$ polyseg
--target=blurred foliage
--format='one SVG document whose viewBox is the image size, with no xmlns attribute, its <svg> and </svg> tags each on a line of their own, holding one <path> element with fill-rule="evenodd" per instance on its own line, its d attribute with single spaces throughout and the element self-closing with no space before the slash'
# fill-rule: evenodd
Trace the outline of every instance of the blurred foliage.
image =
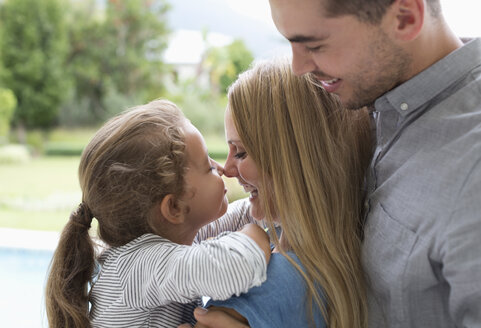
<svg viewBox="0 0 481 328">
<path fill-rule="evenodd" d="M 242 40 L 237 39 L 227 46 L 211 48 L 208 52 L 206 58 L 206 66 L 210 73 L 210 79 L 213 87 L 223 94 L 226 94 L 228 88 L 237 78 L 238 74 L 248 69 L 254 58 L 250 51 Z"/>
<path fill-rule="evenodd" d="M 79 156 L 30 156 L 38 154 L 78 155 L 99 126 L 108 118 L 129 107 L 161 97 L 175 101 L 186 115 L 205 134 L 210 155 L 221 162 L 225 159 L 227 148 L 223 139 L 223 117 L 226 104 L 225 90 L 252 61 L 252 55 L 242 42 L 237 40 L 233 44 L 219 48 L 210 48 L 204 55 L 198 70 L 204 76 L 193 76 L 185 80 L 175 78 L 176 65 L 166 65 L 162 60 L 162 54 L 167 45 L 169 33 L 166 16 L 169 9 L 168 0 L 0 0 L 0 88 L 11 89 L 18 103 L 12 117 L 17 129 L 10 133 L 9 142 L 28 144 L 0 146 L 0 182 L 0 218 L 0 226 L 16 228 L 59 230 L 68 218 L 68 214 L 81 198 L 77 177 Z M 230 201 L 246 196 L 236 180 L 224 177 Z M 0 107 L 10 101 L 5 91 L 0 97 Z M 7 122 L 7 115 L 0 109 L 0 121 Z"/>
<path fill-rule="evenodd" d="M 17 104 L 16 98 L 12 90 L 0 88 L 0 145 L 7 142 L 10 128 L 10 122 Z"/>
<path fill-rule="evenodd" d="M 210 89 L 204 89 L 191 80 L 177 83 L 175 86 L 171 86 L 168 90 L 168 98 L 179 106 L 182 110 L 187 118 L 204 134 L 223 134 L 223 123 L 224 109 L 227 102 L 226 97 L 213 94 Z"/>
<path fill-rule="evenodd" d="M 68 142 L 46 142 L 43 152 L 45 156 L 80 156 L 85 146 L 84 144 L 79 144 Z"/>
<path fill-rule="evenodd" d="M 165 67 L 161 61 L 162 53 L 167 46 L 168 29 L 166 23 L 166 17 L 169 7 L 165 0 L 111 0 L 107 1 L 104 16 L 100 15 L 95 1 L 89 0 L 75 3 L 69 17 L 69 34 L 71 46 L 66 65 L 75 82 L 73 93 L 70 102 L 66 104 L 62 118 L 64 123 L 69 123 L 82 121 L 87 124 L 104 120 L 128 107 L 143 103 L 161 93 L 162 86 L 161 79 L 165 72 Z"/>
<path fill-rule="evenodd" d="M 166 83 L 166 91 L 167 97 L 178 105 L 192 122 L 204 134 L 214 134 L 223 135 L 224 125 L 224 113 L 227 103 L 227 99 L 226 95 L 228 87 L 237 79 L 238 75 L 247 69 L 251 64 L 254 58 L 252 54 L 242 40 L 235 40 L 226 46 L 218 47 L 211 47 L 207 49 L 203 60 L 197 70 L 199 72 L 205 72 L 208 76 L 208 85 L 204 85 L 198 76 L 182 81 L 177 80 L 175 83 Z M 224 150 L 213 150 L 213 152 L 221 154 Z"/>
<path fill-rule="evenodd" d="M 35 155 L 56 156 L 79 156 L 95 132 L 97 128 L 61 128 L 57 127 L 46 131 L 39 129 L 31 129 L 26 132 L 24 138 L 31 154 Z M 20 143 L 19 139 L 14 135 L 9 139 L 15 143 Z"/>
<path fill-rule="evenodd" d="M 3 69 L 2 77 L 3 85 L 12 90 L 17 97 L 18 105 L 14 115 L 14 123 L 22 126 L 47 128 L 55 124 L 60 105 L 68 85 L 63 65 L 68 48 L 68 43 L 65 31 L 64 9 L 60 0 L 8 0 L 3 3 L 1 10 L 1 30 L 0 47 L 2 51 L 1 57 Z"/>
<path fill-rule="evenodd" d="M 17 164 L 15 165 L 27 163 L 30 159 L 30 154 L 26 146 L 20 145 L 4 145 L 0 147 L 0 165 L 5 164 Z"/>
<path fill-rule="evenodd" d="M 64 145 L 49 141 L 49 132 L 52 127 L 97 127 L 106 120 L 127 108 L 161 97 L 174 101 L 203 134 L 223 135 L 223 116 L 226 103 L 226 89 L 242 71 L 248 68 L 254 57 L 241 40 L 236 40 L 227 46 L 207 49 L 192 76 L 180 78 L 177 73 L 186 68 L 179 64 L 167 64 L 163 62 L 163 53 L 167 46 L 170 32 L 166 21 L 170 6 L 166 0 L 0 0 L 0 87 L 12 90 L 19 102 L 12 119 L 17 128 L 14 133 L 10 133 L 10 141 L 28 144 L 35 153 L 41 154 L 46 151 L 66 153 L 77 152 L 80 148 L 76 143 L 68 142 Z M 224 151 L 220 148 L 213 151 L 220 154 Z"/>
</svg>

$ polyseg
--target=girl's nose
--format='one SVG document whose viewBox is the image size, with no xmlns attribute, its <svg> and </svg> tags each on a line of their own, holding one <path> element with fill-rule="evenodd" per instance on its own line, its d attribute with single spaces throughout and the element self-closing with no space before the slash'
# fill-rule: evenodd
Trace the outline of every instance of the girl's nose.
<svg viewBox="0 0 481 328">
<path fill-rule="evenodd" d="M 224 167 L 217 162 L 218 161 L 212 160 L 211 160 L 213 165 L 216 169 L 219 175 L 221 176 L 225 174 L 224 171 Z"/>
</svg>

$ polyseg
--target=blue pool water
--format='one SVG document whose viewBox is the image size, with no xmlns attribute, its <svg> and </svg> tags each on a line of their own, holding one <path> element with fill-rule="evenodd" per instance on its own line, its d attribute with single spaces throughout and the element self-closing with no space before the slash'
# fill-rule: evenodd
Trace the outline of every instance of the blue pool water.
<svg viewBox="0 0 481 328">
<path fill-rule="evenodd" d="M 47 272 L 53 252 L 48 250 L 37 250 L 17 248 L 0 247 L 0 326 L 3 328 L 34 328 L 47 327 L 44 302 L 44 295 L 43 295 Z"/>
</svg>

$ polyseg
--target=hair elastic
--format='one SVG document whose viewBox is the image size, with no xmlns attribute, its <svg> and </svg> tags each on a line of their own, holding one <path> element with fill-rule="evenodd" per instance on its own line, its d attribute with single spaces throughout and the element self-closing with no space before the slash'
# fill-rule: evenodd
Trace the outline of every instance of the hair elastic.
<svg viewBox="0 0 481 328">
<path fill-rule="evenodd" d="M 71 221 L 88 229 L 91 227 L 91 223 L 94 216 L 87 205 L 83 202 L 81 202 L 78 206 L 76 210 L 71 213 L 70 218 Z"/>
</svg>

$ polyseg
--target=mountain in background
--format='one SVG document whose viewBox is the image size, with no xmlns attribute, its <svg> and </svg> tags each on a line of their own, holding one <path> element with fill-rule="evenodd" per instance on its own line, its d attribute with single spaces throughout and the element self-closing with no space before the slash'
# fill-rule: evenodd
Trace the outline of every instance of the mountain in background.
<svg viewBox="0 0 481 328">
<path fill-rule="evenodd" d="M 290 53 L 288 42 L 282 37 L 274 27 L 266 23 L 247 16 L 237 12 L 230 7 L 222 0 L 171 0 L 170 3 L 172 7 L 168 14 L 169 24 L 173 31 L 180 30 L 194 30 L 201 31 L 205 29 L 209 32 L 218 33 L 242 39 L 250 50 L 251 50 L 256 58 L 264 58 L 282 54 Z"/>
</svg>

